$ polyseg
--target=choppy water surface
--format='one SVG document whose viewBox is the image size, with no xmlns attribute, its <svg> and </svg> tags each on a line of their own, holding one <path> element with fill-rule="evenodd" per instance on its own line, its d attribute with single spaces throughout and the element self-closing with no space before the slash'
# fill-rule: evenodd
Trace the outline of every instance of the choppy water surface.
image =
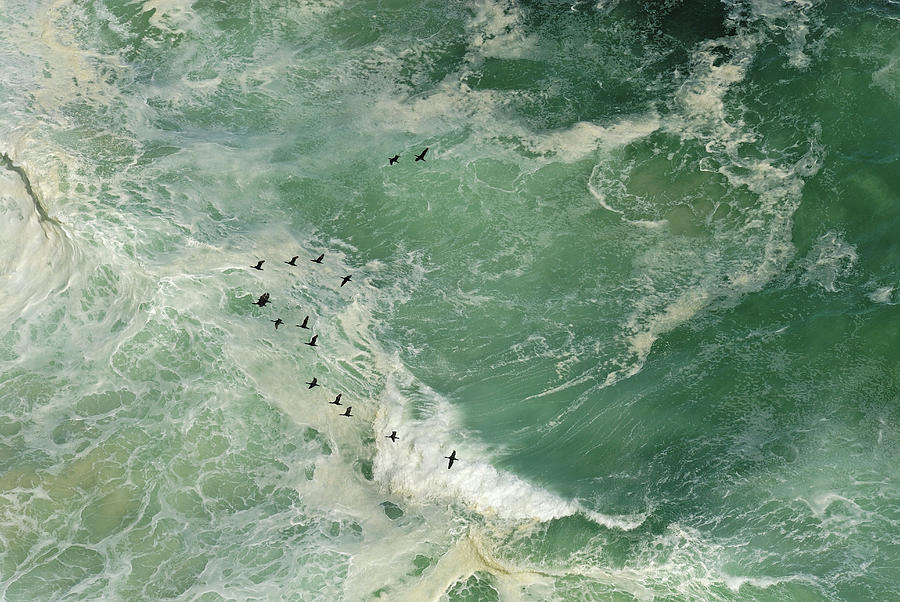
<svg viewBox="0 0 900 602">
<path fill-rule="evenodd" d="M 675 0 L 666 2 L 406 1 L 10 1 L 0 7 L 0 598 L 9 599 L 596 600 L 884 600 L 896 597 L 900 574 L 899 402 L 900 398 L 900 120 L 900 6 L 892 1 Z M 313 350 L 297 324 L 307 315 L 321 345 Z M 448 471 L 443 457 L 455 449 L 461 461 Z M 328 403 L 339 392 L 353 416 Z M 266 291 L 272 304 L 252 305 Z"/>
</svg>

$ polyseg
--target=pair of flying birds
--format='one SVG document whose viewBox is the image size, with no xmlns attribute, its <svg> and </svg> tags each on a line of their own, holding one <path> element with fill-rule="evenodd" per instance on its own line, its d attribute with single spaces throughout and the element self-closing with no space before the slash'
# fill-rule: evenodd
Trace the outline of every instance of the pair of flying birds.
<svg viewBox="0 0 900 602">
<path fill-rule="evenodd" d="M 415 157 L 416 162 L 420 161 L 424 161 L 425 155 L 429 149 L 427 146 L 420 154 Z M 395 156 L 389 158 L 389 165 L 392 165 L 398 162 L 400 155 L 395 153 Z"/>
</svg>

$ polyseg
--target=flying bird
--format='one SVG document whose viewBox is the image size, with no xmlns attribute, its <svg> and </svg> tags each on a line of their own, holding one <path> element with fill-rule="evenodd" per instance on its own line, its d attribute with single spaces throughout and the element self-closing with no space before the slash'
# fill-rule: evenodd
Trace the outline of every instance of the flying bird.
<svg viewBox="0 0 900 602">
<path fill-rule="evenodd" d="M 317 379 L 318 378 L 314 377 L 311 381 L 307 381 L 306 384 L 309 385 L 307 389 L 311 389 L 317 386 L 321 386 L 317 384 Z"/>
<path fill-rule="evenodd" d="M 386 438 L 388 438 L 392 440 L 392 442 L 396 442 L 396 440 L 398 440 L 397 432 L 396 431 L 392 431 L 390 435 L 386 436 Z"/>
<path fill-rule="evenodd" d="M 275 324 L 275 329 L 277 330 L 280 325 L 283 324 L 283 321 L 279 318 L 275 320 L 269 320 Z"/>
<path fill-rule="evenodd" d="M 449 460 L 448 466 L 448 470 L 452 467 L 453 463 L 459 459 L 457 458 L 456 457 L 456 450 L 453 450 L 450 456 L 444 457 Z"/>
<path fill-rule="evenodd" d="M 352 416 L 351 412 L 352 406 L 348 406 L 343 414 L 341 414 L 341 416 L 350 417 Z"/>
<path fill-rule="evenodd" d="M 351 276 L 353 275 L 348 275 L 344 277 L 343 277 L 340 286 L 341 287 L 345 286 L 343 285 L 345 284 L 351 280 Z"/>
<path fill-rule="evenodd" d="M 303 324 L 297 324 L 296 326 L 304 329 L 308 329 L 308 325 L 309 316 L 307 315 L 304 319 L 302 323 Z"/>
<path fill-rule="evenodd" d="M 258 301 L 254 302 L 254 304 L 259 305 L 257 306 L 264 307 L 267 303 L 271 302 L 269 300 L 269 293 L 264 293 L 259 297 Z"/>
<path fill-rule="evenodd" d="M 338 394 L 332 402 L 329 402 L 329 404 L 338 405 L 342 405 L 340 401 L 342 396 L 342 394 Z"/>
<path fill-rule="evenodd" d="M 316 263 L 321 264 L 324 257 L 324 252 L 317 257 L 317 258 L 309 260 Z"/>
<path fill-rule="evenodd" d="M 263 271 L 262 264 L 266 261 L 264 260 L 259 260 L 257 264 L 254 266 L 249 266 L 252 268 L 258 270 Z"/>
<path fill-rule="evenodd" d="M 392 165 L 398 162 L 399 158 L 399 155 L 395 155 L 394 157 L 389 158 L 389 165 Z"/>
<path fill-rule="evenodd" d="M 313 335 L 309 342 L 305 343 L 307 345 L 313 347 L 317 346 L 316 341 L 318 335 Z"/>
<path fill-rule="evenodd" d="M 299 256 L 293 256 L 290 261 L 285 261 L 285 263 L 292 266 L 296 266 L 296 263 L 295 263 Z"/>
<path fill-rule="evenodd" d="M 416 156 L 415 161 L 424 161 L 425 154 L 426 154 L 429 149 L 427 146 L 420 154 Z"/>
</svg>

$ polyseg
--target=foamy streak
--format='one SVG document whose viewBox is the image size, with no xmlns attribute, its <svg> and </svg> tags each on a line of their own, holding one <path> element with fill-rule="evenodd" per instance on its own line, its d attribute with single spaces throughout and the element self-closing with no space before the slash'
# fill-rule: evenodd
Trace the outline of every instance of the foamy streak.
<svg viewBox="0 0 900 602">
<path fill-rule="evenodd" d="M 760 33 L 745 31 L 735 37 L 705 42 L 694 52 L 692 74 L 682 86 L 676 97 L 678 110 L 661 122 L 660 129 L 682 138 L 701 140 L 710 154 L 709 160 L 701 163 L 701 171 L 718 171 L 736 188 L 746 187 L 760 196 L 758 206 L 746 216 L 743 226 L 735 235 L 756 238 L 765 237 L 761 254 L 743 261 L 723 266 L 731 272 L 724 287 L 716 269 L 677 293 L 677 298 L 659 307 L 659 293 L 652 284 L 625 325 L 629 358 L 616 360 L 619 366 L 607 375 L 602 386 L 610 386 L 639 372 L 659 336 L 688 321 L 712 303 L 734 304 L 744 294 L 759 290 L 785 267 L 794 250 L 791 240 L 791 217 L 799 203 L 804 179 L 816 173 L 819 165 L 818 131 L 813 131 L 810 151 L 792 166 L 777 166 L 765 160 L 747 160 L 740 158 L 739 147 L 755 141 L 755 135 L 729 120 L 724 101 L 725 95 L 733 85 L 743 80 L 761 39 Z M 600 162 L 593 170 L 588 187 L 601 206 L 622 216 L 623 220 L 637 226 L 659 228 L 667 222 L 648 218 L 626 205 L 619 207 L 608 198 L 614 196 L 630 200 L 620 174 L 614 174 Z M 856 260 L 847 252 L 841 252 L 840 256 L 831 258 L 820 254 L 820 262 L 830 264 Z M 732 52 L 731 58 L 723 63 L 715 50 L 717 46 L 727 46 Z M 714 252 L 709 259 L 717 264 Z"/>
<path fill-rule="evenodd" d="M 396 359 L 374 423 L 376 434 L 397 430 L 402 436 L 396 444 L 379 437 L 374 469 L 375 477 L 393 493 L 421 500 L 458 502 L 486 516 L 509 520 L 528 520 L 547 521 L 579 513 L 598 524 L 610 528 L 629 530 L 638 527 L 647 516 L 609 516 L 586 509 L 578 501 L 567 500 L 526 482 L 517 476 L 498 469 L 482 459 L 490 455 L 483 445 L 463 435 L 451 403 L 423 384 L 416 382 Z M 427 416 L 421 419 L 406 418 L 410 394 L 415 395 L 427 408 Z M 449 471 L 444 458 L 455 448 L 461 460 Z"/>
<path fill-rule="evenodd" d="M 852 269 L 858 258 L 855 247 L 851 244 L 847 243 L 839 233 L 827 232 L 820 237 L 804 262 L 805 273 L 801 277 L 801 283 L 816 283 L 827 291 L 832 292 L 839 290 L 837 282 L 839 278 L 847 275 Z"/>
<path fill-rule="evenodd" d="M 0 278 L 4 292 L 0 302 L 0 313 L 4 323 L 8 323 L 12 317 L 27 313 L 28 307 L 38 304 L 51 294 L 60 291 L 68 285 L 76 250 L 65 230 L 52 220 L 41 218 L 33 200 L 28 194 L 24 184 L 17 173 L 0 167 L 0 214 L 4 215 L 0 223 Z"/>
</svg>

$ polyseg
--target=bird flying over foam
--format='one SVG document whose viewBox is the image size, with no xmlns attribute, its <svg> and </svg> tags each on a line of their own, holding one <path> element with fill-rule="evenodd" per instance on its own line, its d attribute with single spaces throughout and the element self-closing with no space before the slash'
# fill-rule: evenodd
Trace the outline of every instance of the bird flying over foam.
<svg viewBox="0 0 900 602">
<path fill-rule="evenodd" d="M 264 307 L 267 303 L 271 302 L 269 300 L 269 293 L 266 292 L 259 297 L 258 301 L 254 302 L 254 304 L 259 305 L 257 306 Z"/>
<path fill-rule="evenodd" d="M 263 271 L 263 270 L 262 266 L 265 261 L 266 260 L 259 260 L 257 264 L 254 266 L 249 266 L 253 269 L 260 270 L 258 271 Z"/>
<path fill-rule="evenodd" d="M 424 161 L 425 154 L 426 154 L 429 149 L 427 146 L 420 154 L 416 156 L 415 161 Z"/>
<path fill-rule="evenodd" d="M 454 463 L 454 462 L 458 460 L 458 458 L 456 458 L 456 450 L 453 450 L 450 456 L 444 458 L 449 460 L 448 466 L 448 470 L 451 468 Z"/>
</svg>

